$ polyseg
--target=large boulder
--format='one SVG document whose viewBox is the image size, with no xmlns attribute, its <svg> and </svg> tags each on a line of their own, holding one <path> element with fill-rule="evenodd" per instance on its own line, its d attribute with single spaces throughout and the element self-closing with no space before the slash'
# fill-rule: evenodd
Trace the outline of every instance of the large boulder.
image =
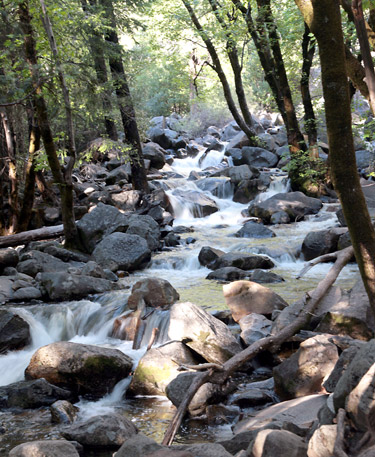
<svg viewBox="0 0 375 457">
<path fill-rule="evenodd" d="M 252 313 L 271 315 L 274 310 L 279 310 L 284 308 L 288 305 L 281 297 L 268 288 L 251 281 L 241 280 L 223 286 L 224 297 L 227 305 L 232 313 L 233 318 L 237 323 L 245 316 Z"/>
<path fill-rule="evenodd" d="M 336 345 L 330 342 L 328 335 L 318 335 L 301 343 L 300 348 L 290 357 L 274 368 L 273 373 L 275 381 L 275 391 L 282 400 L 286 400 L 311 394 L 321 392 L 323 382 L 331 373 L 339 357 Z"/>
<path fill-rule="evenodd" d="M 256 178 L 239 182 L 235 187 L 235 189 L 233 197 L 233 201 L 236 202 L 246 204 L 253 200 L 261 193 L 267 190 L 267 189 L 271 181 L 264 177 Z"/>
<path fill-rule="evenodd" d="M 277 236 L 273 231 L 263 225 L 263 224 L 252 221 L 247 221 L 234 235 L 235 237 L 242 238 L 269 238 Z"/>
<path fill-rule="evenodd" d="M 127 234 L 137 235 L 145 239 L 150 250 L 154 251 L 159 248 L 160 232 L 159 225 L 151 216 L 147 215 L 131 215 L 128 221 L 129 225 L 126 231 Z"/>
<path fill-rule="evenodd" d="M 145 160 L 150 160 L 150 164 L 152 168 L 159 169 L 163 168 L 166 162 L 165 156 L 166 152 L 159 144 L 153 142 L 149 142 L 143 146 L 143 156 Z"/>
<path fill-rule="evenodd" d="M 63 428 L 61 433 L 66 439 L 77 442 L 84 446 L 93 447 L 101 447 L 118 448 L 128 439 L 132 436 L 138 433 L 138 429 L 131 421 L 121 414 L 113 413 L 90 417 L 88 420 L 76 422 L 72 425 Z"/>
<path fill-rule="evenodd" d="M 165 395 L 165 390 L 168 384 L 180 373 L 178 369 L 179 365 L 196 365 L 198 362 L 186 345 L 178 341 L 167 343 L 157 348 L 150 349 L 141 359 L 134 373 L 131 384 L 129 387 L 129 393 L 136 395 Z"/>
<path fill-rule="evenodd" d="M 175 131 L 169 129 L 165 129 L 158 127 L 154 127 L 149 129 L 147 133 L 152 142 L 156 143 L 165 149 L 171 149 L 174 145 L 174 140 L 176 140 L 179 134 Z"/>
<path fill-rule="evenodd" d="M 82 242 L 88 253 L 92 253 L 97 243 L 102 240 L 103 237 L 114 232 L 124 232 L 128 227 L 128 218 L 115 207 L 99 203 L 94 209 L 82 217 L 77 223 L 78 232 Z"/>
<path fill-rule="evenodd" d="M 276 166 L 279 160 L 278 156 L 272 152 L 265 149 L 258 147 L 254 147 L 246 146 L 242 148 L 242 158 L 243 162 L 251 166 L 259 168 L 264 167 L 271 168 Z"/>
<path fill-rule="evenodd" d="M 159 451 L 163 453 L 166 448 L 155 442 L 155 441 L 141 433 L 139 433 L 129 438 L 113 456 L 114 457 L 142 457 L 151 456 Z M 180 457 L 186 457 L 185 455 Z M 163 454 L 160 455 L 163 456 Z"/>
<path fill-rule="evenodd" d="M 132 359 L 117 349 L 112 349 L 80 344 L 69 342 L 57 342 L 42 347 L 35 352 L 28 366 L 25 371 L 25 376 L 28 380 L 33 379 L 44 378 L 49 382 L 58 386 L 63 387 L 68 386 L 70 390 L 83 395 L 88 395 L 98 398 L 108 393 L 114 387 L 116 383 L 128 376 L 132 368 L 133 363 Z"/>
<path fill-rule="evenodd" d="M 264 269 L 274 268 L 274 263 L 268 257 L 260 255 L 250 254 L 245 253 L 241 252 L 230 252 L 220 256 L 213 262 L 206 266 L 210 268 L 215 270 L 220 268 L 229 267 L 235 267 L 243 270 Z"/>
<path fill-rule="evenodd" d="M 275 457 L 275 450 L 277 450 L 277 457 L 307 457 L 307 446 L 302 438 L 299 436 L 286 430 L 261 430 L 257 435 L 255 439 L 251 444 L 249 448 L 252 457 Z"/>
<path fill-rule="evenodd" d="M 113 233 L 113 234 L 106 236 L 96 247 L 93 253 L 93 257 L 98 264 L 113 271 L 120 270 L 124 270 L 129 271 L 141 268 L 142 264 L 150 260 L 150 250 L 145 239 L 140 237 L 141 236 L 125 233 Z"/>
<path fill-rule="evenodd" d="M 72 393 L 68 390 L 58 387 L 48 382 L 43 378 L 27 381 L 22 381 L 10 384 L 6 386 L 0 387 L 0 408 L 19 408 L 26 409 L 52 405 L 57 400 L 72 400 Z"/>
<path fill-rule="evenodd" d="M 174 340 L 183 341 L 190 347 L 208 361 L 216 363 L 223 363 L 237 353 L 241 351 L 241 348 L 226 325 L 199 307 L 191 303 L 176 303 L 171 307 L 170 314 L 170 323 L 168 333 L 170 339 Z"/>
<path fill-rule="evenodd" d="M 271 326 L 272 328 L 272 322 L 264 316 L 260 314 L 255 313 L 251 313 L 246 315 L 239 320 L 239 324 L 241 329 L 241 333 L 240 337 L 247 347 L 256 341 L 262 338 L 270 336 Z"/>
<path fill-rule="evenodd" d="M 144 305 L 149 307 L 158 308 L 156 307 L 166 308 L 178 301 L 180 297 L 179 294 L 173 286 L 166 280 L 158 278 L 146 278 L 136 282 L 132 288 L 132 292 L 128 299 L 128 307 L 135 310 L 138 306 L 141 300 L 143 300 Z"/>
<path fill-rule="evenodd" d="M 213 271 L 207 275 L 206 279 L 219 281 L 228 282 L 244 279 L 250 279 L 250 273 L 235 267 L 224 267 Z"/>
<path fill-rule="evenodd" d="M 202 266 L 206 266 L 209 267 L 209 265 L 213 263 L 216 259 L 224 254 L 224 252 L 218 249 L 212 248 L 209 246 L 203 246 L 200 251 L 198 257 L 199 262 Z"/>
<path fill-rule="evenodd" d="M 6 310 L 0 310 L 0 354 L 5 353 L 10 350 L 20 349 L 29 344 L 31 340 L 30 332 L 30 328 L 28 323 L 18 315 Z"/>
<path fill-rule="evenodd" d="M 205 217 L 218 211 L 219 209 L 215 201 L 206 195 L 204 193 L 192 190 L 188 190 L 176 189 L 173 193 L 174 196 L 184 199 L 184 204 L 191 209 L 190 210 L 195 218 Z"/>
<path fill-rule="evenodd" d="M 67 263 L 49 254 L 36 250 L 31 250 L 26 252 L 20 256 L 20 260 L 17 266 L 17 271 L 32 277 L 34 277 L 40 272 L 59 272 L 57 271 L 65 272 L 70 265 Z"/>
<path fill-rule="evenodd" d="M 5 267 L 14 267 L 18 264 L 19 258 L 18 252 L 15 249 L 11 248 L 7 248 L 5 249 L 0 249 L 0 273 L 2 273 Z"/>
<path fill-rule="evenodd" d="M 249 165 L 243 164 L 243 165 L 228 167 L 218 171 L 210 175 L 214 177 L 221 176 L 225 176 L 229 178 L 232 184 L 236 185 L 243 181 L 247 181 L 259 177 L 259 171 L 254 167 L 250 167 Z"/>
<path fill-rule="evenodd" d="M 63 272 L 52 272 L 50 273 L 39 273 L 36 278 L 39 282 L 47 299 L 59 301 L 64 300 L 70 300 L 82 298 L 88 295 L 106 292 L 112 290 L 116 290 L 121 287 L 115 282 L 106 279 L 83 275 L 71 274 Z"/>
<path fill-rule="evenodd" d="M 314 431 L 314 432 L 308 443 L 307 457 L 331 457 L 334 453 L 334 447 L 337 434 L 337 425 L 323 425 Z"/>
<path fill-rule="evenodd" d="M 229 178 L 225 177 L 208 177 L 203 179 L 196 181 L 196 184 L 199 189 L 205 192 L 209 192 L 213 195 L 219 198 L 228 198 L 232 191 L 232 187 Z"/>
<path fill-rule="evenodd" d="M 338 249 L 338 243 L 340 236 L 347 232 L 347 228 L 332 228 L 334 229 L 329 229 L 310 232 L 307 234 L 302 244 L 302 253 L 306 261 L 309 261 L 321 255 L 337 251 Z"/>
<path fill-rule="evenodd" d="M 22 444 L 17 446 L 10 451 L 9 457 L 75 457 L 80 457 L 78 452 L 75 446 L 71 443 L 65 440 L 48 440 L 44 441 L 34 441 Z"/>
<path fill-rule="evenodd" d="M 292 221 L 298 219 L 302 219 L 305 215 L 318 213 L 322 207 L 322 203 L 319 199 L 308 197 L 301 192 L 291 192 L 289 193 L 279 193 L 261 202 L 255 202 L 249 206 L 249 211 L 250 215 L 261 218 L 265 223 L 269 223 L 273 214 L 282 211 L 286 212 Z"/>
<path fill-rule="evenodd" d="M 125 191 L 118 192 L 110 194 L 111 201 L 113 205 L 125 211 L 135 211 L 140 204 L 142 197 L 142 193 L 137 190 L 127 190 Z"/>
</svg>

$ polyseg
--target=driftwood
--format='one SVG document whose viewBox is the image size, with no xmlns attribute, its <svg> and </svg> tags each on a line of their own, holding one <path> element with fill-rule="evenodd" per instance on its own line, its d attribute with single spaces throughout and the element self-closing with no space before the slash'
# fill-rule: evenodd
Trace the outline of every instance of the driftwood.
<svg viewBox="0 0 375 457">
<path fill-rule="evenodd" d="M 336 261 L 330 269 L 326 276 L 317 286 L 311 294 L 306 294 L 304 300 L 304 308 L 293 322 L 280 331 L 278 334 L 263 338 L 250 345 L 249 347 L 237 354 L 223 364 L 223 371 L 217 372 L 212 368 L 207 371 L 198 373 L 178 408 L 166 431 L 162 444 L 165 445 L 171 445 L 178 430 L 188 407 L 195 394 L 201 386 L 208 382 L 218 384 L 222 384 L 239 368 L 258 354 L 264 350 L 275 351 L 282 343 L 290 338 L 308 323 L 314 310 L 334 283 L 342 269 L 352 258 L 353 252 L 350 247 L 336 253 L 335 257 Z"/>
<path fill-rule="evenodd" d="M 12 235 L 4 236 L 0 236 L 0 248 L 13 247 L 25 244 L 34 241 L 56 238 L 64 234 L 63 224 L 55 226 L 47 227 L 41 227 L 43 228 L 23 232 Z"/>
<path fill-rule="evenodd" d="M 354 250 L 352 246 L 350 246 L 340 251 L 337 251 L 333 253 L 324 254 L 324 255 L 317 257 L 308 262 L 305 267 L 304 267 L 296 278 L 296 279 L 300 279 L 302 277 L 314 266 L 320 263 L 336 261 L 338 257 L 338 255 L 344 251 L 351 252 L 353 257 L 354 255 Z"/>
</svg>

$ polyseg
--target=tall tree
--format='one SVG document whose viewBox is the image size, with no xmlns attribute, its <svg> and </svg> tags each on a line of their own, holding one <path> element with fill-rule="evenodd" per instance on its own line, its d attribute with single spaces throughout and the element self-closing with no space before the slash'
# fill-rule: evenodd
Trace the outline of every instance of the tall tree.
<svg viewBox="0 0 375 457">
<path fill-rule="evenodd" d="M 316 37 L 318 43 L 322 74 L 322 79 L 330 157 L 331 174 L 334 186 L 340 200 L 348 227 L 359 268 L 369 299 L 372 310 L 375 316 L 375 234 L 361 187 L 357 171 L 352 130 L 349 87 L 346 68 L 344 40 L 341 25 L 341 18 L 339 0 L 295 0 L 307 24 Z"/>
</svg>

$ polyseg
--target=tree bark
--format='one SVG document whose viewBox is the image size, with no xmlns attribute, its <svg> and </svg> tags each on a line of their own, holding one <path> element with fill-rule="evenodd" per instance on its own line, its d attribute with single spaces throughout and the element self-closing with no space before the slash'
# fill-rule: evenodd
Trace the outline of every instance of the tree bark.
<svg viewBox="0 0 375 457">
<path fill-rule="evenodd" d="M 341 14 L 338 0 L 295 0 L 311 30 L 317 38 L 322 71 L 322 79 L 330 157 L 330 164 L 333 183 L 341 203 L 350 234 L 353 247 L 362 278 L 372 310 L 375 316 L 375 234 L 361 187 L 357 170 L 353 141 L 349 89 L 345 63 L 345 50 L 341 24 Z"/>
<path fill-rule="evenodd" d="M 106 41 L 110 44 L 112 48 L 109 57 L 109 64 L 114 84 L 119 106 L 126 141 L 130 144 L 130 156 L 133 188 L 148 193 L 149 189 L 144 163 L 141 143 L 137 125 L 135 112 L 126 75 L 124 70 L 118 36 L 112 0 L 100 0 L 109 21 L 110 28 L 105 37 Z"/>
<path fill-rule="evenodd" d="M 0 248 L 13 247 L 25 244 L 34 241 L 57 238 L 60 236 L 64 235 L 64 225 L 56 225 L 58 226 L 44 227 L 39 229 L 22 232 L 12 235 L 0 236 Z"/>
</svg>

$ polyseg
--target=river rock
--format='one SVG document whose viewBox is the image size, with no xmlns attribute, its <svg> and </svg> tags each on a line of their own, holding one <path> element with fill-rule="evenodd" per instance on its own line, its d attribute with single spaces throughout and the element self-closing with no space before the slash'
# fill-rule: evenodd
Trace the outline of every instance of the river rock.
<svg viewBox="0 0 375 457">
<path fill-rule="evenodd" d="M 153 142 L 149 142 L 144 145 L 142 149 L 144 159 L 150 160 L 150 164 L 152 168 L 159 169 L 163 168 L 166 162 L 165 156 L 166 152 L 159 144 Z"/>
<path fill-rule="evenodd" d="M 34 277 L 40 272 L 65 272 L 70 265 L 57 258 L 46 253 L 35 250 L 31 250 L 26 252 L 20 256 L 20 260 L 17 266 L 17 271 L 32 277 Z"/>
<path fill-rule="evenodd" d="M 116 383 L 128 376 L 132 368 L 133 363 L 132 359 L 118 350 L 68 342 L 57 342 L 42 347 L 35 352 L 25 372 L 26 379 L 31 379 L 44 378 L 51 383 L 63 387 L 67 386 L 72 390 L 82 395 L 89 395 L 97 398 L 102 396 L 109 392 L 114 387 Z"/>
<path fill-rule="evenodd" d="M 320 392 L 324 381 L 330 374 L 334 367 L 339 357 L 336 345 L 330 342 L 328 335 L 318 335 L 304 341 L 293 355 L 274 368 L 273 373 L 275 381 L 275 391 L 281 399 L 286 400 L 311 394 Z"/>
<path fill-rule="evenodd" d="M 226 177 L 206 177 L 208 178 L 201 179 L 196 182 L 197 187 L 201 190 L 205 192 L 209 192 L 213 195 L 219 198 L 225 198 L 229 197 L 232 191 L 232 188 L 230 183 L 230 179 Z"/>
<path fill-rule="evenodd" d="M 51 414 L 51 419 L 53 423 L 66 424 L 71 424 L 76 420 L 79 408 L 75 406 L 68 401 L 64 400 L 58 400 L 52 404 L 50 408 Z"/>
<path fill-rule="evenodd" d="M 213 262 L 206 266 L 212 269 L 216 270 L 220 268 L 229 267 L 235 267 L 243 270 L 262 269 L 268 269 L 274 267 L 274 263 L 268 257 L 260 255 L 250 254 L 245 253 L 241 252 L 230 252 L 220 256 Z"/>
<path fill-rule="evenodd" d="M 3 304 L 12 299 L 14 294 L 12 286 L 13 286 L 13 282 L 12 278 L 7 277 L 3 276 L 0 276 L 0 304 Z"/>
<path fill-rule="evenodd" d="M 142 299 L 145 306 L 156 308 L 157 307 L 166 308 L 178 301 L 180 297 L 179 294 L 173 286 L 166 280 L 158 278 L 146 278 L 136 282 L 132 288 L 132 292 L 128 299 L 128 307 L 135 310 Z"/>
<path fill-rule="evenodd" d="M 206 383 L 200 387 L 194 396 L 188 407 L 189 413 L 194 416 L 204 413 L 208 404 L 211 404 L 219 398 L 221 390 L 217 384 Z M 185 395 L 197 374 L 193 372 L 185 372 L 180 374 L 169 383 L 165 391 L 168 398 L 177 408 L 183 400 Z"/>
<path fill-rule="evenodd" d="M 82 217 L 77 223 L 77 227 L 80 238 L 88 253 L 92 253 L 97 243 L 102 240 L 103 237 L 112 233 L 113 232 L 124 232 L 128 227 L 128 218 L 116 208 L 99 202 L 98 205 L 91 211 Z"/>
<path fill-rule="evenodd" d="M 56 386 L 49 383 L 44 378 L 27 381 L 21 381 L 0 387 L 0 406 L 4 408 L 20 408 L 24 409 L 33 408 L 38 408 L 42 406 L 48 406 L 52 404 L 57 400 L 68 400 L 72 399 L 72 393 L 68 390 Z"/>
<path fill-rule="evenodd" d="M 309 431 L 314 421 L 317 420 L 319 410 L 326 404 L 328 395 L 319 394 L 321 395 L 310 395 L 286 401 L 270 406 L 255 413 L 252 417 L 246 418 L 236 424 L 233 430 L 236 435 L 245 431 L 260 427 L 266 424 L 269 425 L 278 423 L 280 428 L 282 425 L 285 429 L 288 423 L 302 430 Z"/>
<path fill-rule="evenodd" d="M 199 363 L 185 344 L 178 342 L 170 342 L 159 347 L 150 349 L 141 359 L 135 371 L 128 391 L 132 394 L 137 395 L 165 395 L 165 391 L 168 384 L 180 373 L 178 369 L 180 365 L 195 365 Z"/>
<path fill-rule="evenodd" d="M 284 282 L 284 279 L 279 275 L 275 273 L 269 271 L 265 271 L 260 269 L 256 269 L 254 270 L 253 270 L 249 279 L 253 282 L 260 283 L 258 284 L 267 283 L 275 283 Z"/>
<path fill-rule="evenodd" d="M 243 162 L 251 166 L 259 168 L 270 168 L 275 167 L 279 160 L 278 156 L 272 152 L 262 148 L 257 147 L 246 146 L 242 148 L 242 158 Z"/>
<path fill-rule="evenodd" d="M 110 198 L 112 205 L 122 210 L 127 211 L 135 211 L 139 206 L 142 199 L 142 195 L 141 191 L 135 190 L 126 190 L 110 194 Z"/>
<path fill-rule="evenodd" d="M 19 257 L 18 253 L 15 249 L 11 248 L 8 248 L 4 249 L 0 249 L 0 273 L 2 273 L 5 267 L 16 267 L 18 263 L 19 259 Z"/>
<path fill-rule="evenodd" d="M 184 204 L 190 206 L 194 218 L 198 218 L 205 217 L 218 211 L 219 209 L 215 201 L 206 195 L 204 193 L 192 190 L 188 190 L 176 189 L 173 193 L 173 195 L 184 199 Z"/>
<path fill-rule="evenodd" d="M 207 266 L 214 262 L 217 258 L 225 254 L 223 251 L 207 246 L 203 246 L 200 251 L 198 257 L 199 263 L 203 266 Z"/>
<path fill-rule="evenodd" d="M 288 193 L 279 193 L 261 202 L 255 202 L 249 206 L 249 215 L 261 218 L 265 223 L 269 223 L 272 215 L 277 212 L 281 211 L 285 211 L 289 216 L 292 221 L 302 219 L 305 215 L 318 213 L 322 207 L 322 203 L 319 199 L 308 197 L 301 192 L 292 192 Z"/>
<path fill-rule="evenodd" d="M 106 186 L 110 186 L 119 183 L 123 182 L 127 183 L 130 181 L 131 171 L 130 163 L 126 163 L 128 164 L 121 165 L 117 167 L 111 171 L 110 172 L 105 179 Z"/>
<path fill-rule="evenodd" d="M 275 457 L 275 450 L 277 450 L 277 457 L 307 457 L 307 446 L 302 438 L 286 430 L 262 430 L 257 435 L 255 439 L 251 444 L 249 448 L 252 457 Z"/>
<path fill-rule="evenodd" d="M 112 290 L 116 290 L 121 287 L 116 283 L 105 279 L 82 275 L 72 274 L 60 272 L 53 272 L 51 273 L 39 273 L 36 278 L 39 282 L 46 295 L 49 300 L 71 300 L 85 297 L 86 295 L 101 293 Z"/>
<path fill-rule="evenodd" d="M 147 133 L 148 137 L 150 138 L 152 142 L 156 143 L 165 149 L 169 149 L 173 147 L 174 143 L 173 141 L 178 137 L 178 132 L 174 131 L 170 129 L 166 129 L 158 127 L 154 127 L 149 129 Z"/>
<path fill-rule="evenodd" d="M 337 425 L 323 425 L 314 431 L 314 432 L 308 443 L 308 447 L 307 454 L 308 457 L 331 457 L 333 454 L 334 446 L 337 434 Z"/>
<path fill-rule="evenodd" d="M 229 453 L 227 452 L 224 447 L 217 443 L 198 443 L 196 444 L 192 444 L 188 445 L 180 446 L 180 449 L 183 449 L 190 454 L 187 455 L 194 457 L 234 457 Z M 159 454 L 159 456 L 151 456 L 154 457 L 165 457 L 161 455 L 163 454 Z M 168 457 L 168 455 L 165 456 Z"/>
<path fill-rule="evenodd" d="M 241 229 L 234 234 L 235 237 L 242 238 L 269 238 L 277 236 L 273 231 L 263 225 L 263 224 L 251 221 L 247 221 Z"/>
<path fill-rule="evenodd" d="M 269 289 L 251 281 L 241 280 L 243 281 L 236 281 L 223 286 L 223 291 L 225 300 L 232 313 L 233 319 L 237 322 L 245 316 L 251 313 L 255 313 L 269 315 L 275 310 L 279 310 L 284 308 L 288 305 L 281 297 Z"/>
<path fill-rule="evenodd" d="M 246 315 L 239 320 L 239 324 L 241 329 L 241 338 L 247 347 L 259 339 L 269 336 L 272 326 L 272 322 L 264 316 L 260 314 L 255 313 L 251 313 Z"/>
<path fill-rule="evenodd" d="M 213 177 L 220 176 L 225 176 L 229 178 L 232 184 L 237 185 L 241 182 L 250 180 L 254 178 L 259 178 L 259 170 L 254 167 L 250 167 L 249 165 L 243 164 L 243 165 L 228 167 L 218 171 L 212 174 Z"/>
<path fill-rule="evenodd" d="M 45 441 L 34 441 L 22 444 L 17 446 L 10 451 L 9 457 L 79 457 L 79 454 L 75 446 L 71 443 L 65 440 L 47 440 Z"/>
<path fill-rule="evenodd" d="M 169 339 L 181 341 L 186 340 L 186 344 L 199 354 L 209 362 L 218 363 L 223 363 L 237 353 L 241 351 L 241 348 L 226 325 L 199 307 L 191 303 L 176 303 L 171 307 L 170 314 L 170 323 L 168 333 Z"/>
<path fill-rule="evenodd" d="M 257 197 L 261 193 L 267 190 L 267 189 L 271 181 L 266 179 L 262 178 L 257 178 L 249 180 L 245 180 L 240 182 L 236 185 L 233 197 L 233 202 L 238 202 L 244 204 L 248 203 Z"/>
<path fill-rule="evenodd" d="M 28 323 L 18 315 L 6 310 L 0 310 L 0 353 L 2 354 L 7 352 L 11 350 L 15 350 L 20 349 L 24 347 L 30 343 L 31 339 L 30 332 L 30 328 Z"/>
<path fill-rule="evenodd" d="M 119 450 L 115 453 L 113 457 L 144 457 L 149 456 L 158 451 L 162 451 L 167 448 L 160 445 L 150 438 L 149 438 L 141 433 L 132 436 L 127 440 L 124 443 Z"/>
<path fill-rule="evenodd" d="M 93 256 L 96 262 L 104 268 L 108 268 L 112 271 L 121 270 L 129 271 L 141 268 L 142 264 L 150 260 L 150 251 L 147 243 L 145 239 L 139 236 L 126 233 L 113 233 L 113 234 L 106 236 L 96 247 L 93 253 Z"/>
<path fill-rule="evenodd" d="M 155 251 L 159 247 L 160 233 L 159 225 L 151 216 L 147 215 L 132 215 L 129 219 L 129 226 L 125 233 L 130 234 L 137 235 L 145 239 L 150 250 Z"/>
<path fill-rule="evenodd" d="M 66 439 L 76 441 L 85 446 L 94 447 L 103 447 L 118 448 L 127 440 L 132 436 L 138 433 L 137 427 L 128 419 L 123 415 L 111 412 L 113 413 L 94 416 L 84 421 L 80 421 L 62 429 L 61 433 Z"/>
<path fill-rule="evenodd" d="M 303 241 L 301 250 L 305 260 L 309 261 L 321 255 L 337 251 L 338 249 L 338 241 L 341 235 L 342 235 L 348 231 L 346 228 L 333 228 L 331 229 L 315 231 L 308 233 Z"/>
<path fill-rule="evenodd" d="M 250 273 L 235 267 L 224 267 L 213 271 L 207 275 L 206 279 L 227 282 L 244 279 L 249 279 Z"/>
</svg>

